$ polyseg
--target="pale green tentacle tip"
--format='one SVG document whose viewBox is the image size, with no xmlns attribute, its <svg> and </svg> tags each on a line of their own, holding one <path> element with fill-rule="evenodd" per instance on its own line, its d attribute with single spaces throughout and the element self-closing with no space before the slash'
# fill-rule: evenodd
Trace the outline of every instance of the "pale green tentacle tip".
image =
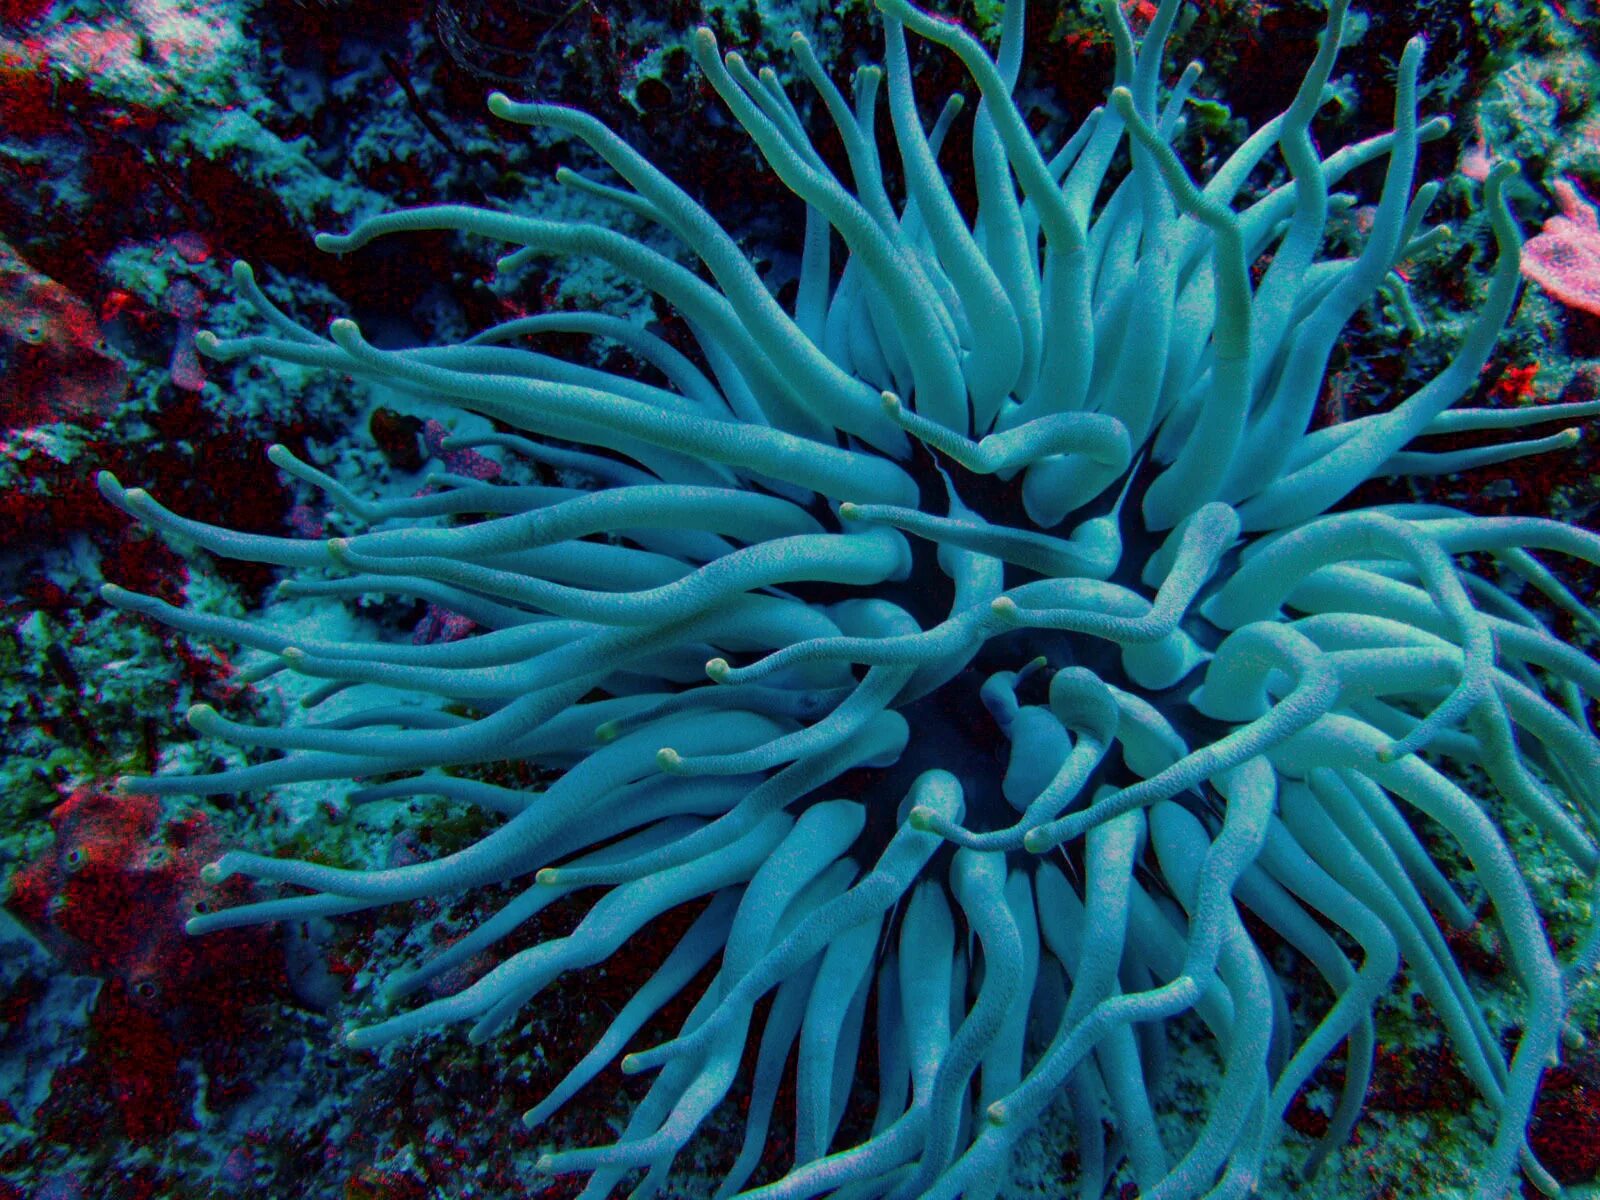
<svg viewBox="0 0 1600 1200">
<path fill-rule="evenodd" d="M 1376 751 L 1376 757 L 1379 762 L 1385 764 L 1393 763 L 1407 753 L 1398 743 L 1391 741 L 1380 746 Z"/>
<path fill-rule="evenodd" d="M 1447 136 L 1453 128 L 1453 123 L 1450 117 L 1441 114 L 1432 117 L 1425 121 L 1419 126 L 1417 134 L 1418 140 L 1424 142 L 1430 142 Z"/>
<path fill-rule="evenodd" d="M 1503 159 L 1495 162 L 1490 168 L 1485 181 L 1486 188 L 1499 189 L 1513 176 L 1519 173 L 1520 167 L 1516 161 L 1508 159 Z"/>
<path fill-rule="evenodd" d="M 220 716 L 211 705 L 203 703 L 193 704 L 187 711 L 186 719 L 193 728 L 202 733 L 217 733 L 220 727 Z"/>
<path fill-rule="evenodd" d="M 352 568 L 352 563 L 349 539 L 340 537 L 327 540 L 326 547 L 330 557 L 335 564 L 348 568 Z"/>
<path fill-rule="evenodd" d="M 846 501 L 841 503 L 838 510 L 841 520 L 848 521 L 859 519 L 861 506 L 854 502 L 850 502 Z"/>
<path fill-rule="evenodd" d="M 220 859 L 205 865 L 200 872 L 201 881 L 210 884 L 216 884 L 222 882 L 228 878 L 230 873 L 224 867 L 223 863 Z"/>
<path fill-rule="evenodd" d="M 998 596 L 990 604 L 990 609 L 994 616 L 1009 624 L 1019 624 L 1022 620 L 1022 614 L 1020 609 L 1013 599 L 1007 596 Z"/>
<path fill-rule="evenodd" d="M 119 479 L 109 471 L 101 470 L 96 477 L 97 487 L 103 497 L 116 506 L 126 509 L 148 501 L 149 493 L 143 488 L 124 488 Z"/>
<path fill-rule="evenodd" d="M 656 752 L 656 762 L 659 769 L 665 773 L 671 774 L 676 773 L 681 769 L 683 760 L 679 752 L 670 747 L 663 747 Z"/>
<path fill-rule="evenodd" d="M 934 832 L 939 814 L 930 806 L 918 805 L 913 807 L 907 817 L 907 823 L 910 827 L 919 832 Z"/>
<path fill-rule="evenodd" d="M 196 332 L 193 339 L 196 350 L 200 353 L 211 358 L 219 358 L 223 356 L 219 353 L 220 338 L 212 330 L 201 330 Z"/>
<path fill-rule="evenodd" d="M 597 743 L 607 744 L 615 740 L 621 733 L 621 724 L 615 720 L 609 720 L 596 726 L 594 736 Z"/>
<path fill-rule="evenodd" d="M 1023 846 L 1031 854 L 1042 854 L 1053 848 L 1057 843 L 1046 831 L 1040 828 L 1035 828 L 1024 835 Z"/>
<path fill-rule="evenodd" d="M 554 886 L 561 883 L 560 872 L 558 868 L 547 867 L 539 870 L 535 876 L 535 882 L 540 885 L 549 886 Z"/>
<path fill-rule="evenodd" d="M 340 234 L 325 231 L 314 234 L 313 243 L 319 250 L 330 253 L 341 254 L 358 248 L 368 240 L 355 231 Z"/>
<path fill-rule="evenodd" d="M 722 683 L 726 681 L 731 671 L 730 665 L 725 658 L 717 657 L 707 661 L 705 668 L 706 675 L 714 682 Z"/>
<path fill-rule="evenodd" d="M 266 455 L 269 461 L 280 468 L 285 468 L 291 465 L 296 465 L 296 461 L 291 451 L 281 443 L 273 443 L 267 448 Z"/>
<path fill-rule="evenodd" d="M 995 1101 L 988 1106 L 985 1115 L 990 1124 L 997 1126 L 1002 1126 L 1010 1122 L 1011 1116 L 1003 1101 Z"/>
<path fill-rule="evenodd" d="M 620 1068 L 624 1075 L 634 1075 L 642 1073 L 648 1067 L 639 1061 L 640 1057 L 637 1053 L 624 1056 L 620 1062 Z"/>
<path fill-rule="evenodd" d="M 901 400 L 894 392 L 886 390 L 880 393 L 880 402 L 885 412 L 892 418 L 898 418 L 902 412 L 903 406 Z"/>
<path fill-rule="evenodd" d="M 131 594 L 128 590 L 110 582 L 102 585 L 98 590 L 99 597 L 107 603 L 121 607 Z"/>
</svg>

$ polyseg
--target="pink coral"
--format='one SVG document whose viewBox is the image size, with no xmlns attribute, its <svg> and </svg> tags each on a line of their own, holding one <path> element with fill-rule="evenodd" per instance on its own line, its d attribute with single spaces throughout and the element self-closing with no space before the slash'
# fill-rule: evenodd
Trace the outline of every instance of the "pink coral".
<svg viewBox="0 0 1600 1200">
<path fill-rule="evenodd" d="M 1600 219 L 1593 204 L 1570 182 L 1561 179 L 1553 188 L 1562 213 L 1547 220 L 1540 234 L 1529 240 L 1523 248 L 1522 272 L 1565 305 L 1600 316 Z"/>
<path fill-rule="evenodd" d="M 472 449 L 446 446 L 450 435 L 450 430 L 435 418 L 424 422 L 423 430 L 424 440 L 430 452 L 441 460 L 447 470 L 458 475 L 478 480 L 490 480 L 498 477 L 501 471 L 500 464 Z"/>
<path fill-rule="evenodd" d="M 96 316 L 86 304 L 63 285 L 35 270 L 0 238 L 0 429 L 19 429 L 60 420 L 96 425 L 114 410 L 127 391 L 127 376 L 121 364 L 105 350 Z"/>
</svg>

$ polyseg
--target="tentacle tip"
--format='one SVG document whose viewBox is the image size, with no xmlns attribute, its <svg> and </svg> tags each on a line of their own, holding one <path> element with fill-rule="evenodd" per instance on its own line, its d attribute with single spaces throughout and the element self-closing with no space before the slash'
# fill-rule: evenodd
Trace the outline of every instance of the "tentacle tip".
<svg viewBox="0 0 1600 1200">
<path fill-rule="evenodd" d="M 1021 610 L 1012 598 L 1005 596 L 998 596 L 991 602 L 990 609 L 994 616 L 1008 623 L 1020 623 L 1022 616 Z"/>
<path fill-rule="evenodd" d="M 313 243 L 318 250 L 330 253 L 341 253 L 348 248 L 349 239 L 347 236 L 324 231 L 316 233 L 313 238 Z"/>
<path fill-rule="evenodd" d="M 891 417 L 899 418 L 903 409 L 902 401 L 894 392 L 885 390 L 880 395 L 880 402 L 885 412 Z"/>
<path fill-rule="evenodd" d="M 727 680 L 731 671 L 730 665 L 726 659 L 718 657 L 708 660 L 705 667 L 706 675 L 714 682 L 722 683 Z"/>
<path fill-rule="evenodd" d="M 195 333 L 193 343 L 197 351 L 207 357 L 215 358 L 219 356 L 220 339 L 214 331 L 208 330 L 200 330 Z"/>
<path fill-rule="evenodd" d="M 110 604 L 121 606 L 132 594 L 127 590 L 114 583 L 104 583 L 98 590 L 98 594 L 102 600 Z"/>
<path fill-rule="evenodd" d="M 216 884 L 222 882 L 228 878 L 230 873 L 226 869 L 221 859 L 207 864 L 200 870 L 200 876 L 203 882 L 210 884 Z"/>
<path fill-rule="evenodd" d="M 187 935 L 192 936 L 196 936 L 204 933 L 204 923 L 201 917 L 192 917 L 184 922 L 184 930 Z"/>
<path fill-rule="evenodd" d="M 1403 757 L 1409 752 L 1402 743 L 1388 742 L 1378 747 L 1376 754 L 1377 761 L 1384 764 L 1392 763 Z"/>
<path fill-rule="evenodd" d="M 619 721 L 611 720 L 597 725 L 593 735 L 596 742 L 603 744 L 607 744 L 616 740 L 622 730 Z"/>
<path fill-rule="evenodd" d="M 1024 835 L 1023 846 L 1031 854 L 1041 854 L 1050 850 L 1056 843 L 1044 830 L 1034 829 Z"/>
<path fill-rule="evenodd" d="M 1011 1117 L 1004 1103 L 1000 1101 L 989 1104 L 985 1114 L 991 1125 L 1002 1126 L 1008 1123 Z"/>
<path fill-rule="evenodd" d="M 1487 176 L 1486 183 L 1492 185 L 1500 185 L 1520 170 L 1519 164 L 1515 160 L 1507 159 L 1502 159 L 1497 161 L 1491 166 Z"/>
<path fill-rule="evenodd" d="M 620 1063 L 620 1068 L 625 1075 L 634 1075 L 642 1073 L 646 1068 L 646 1064 L 640 1061 L 641 1057 L 639 1054 L 624 1055 Z"/>
<path fill-rule="evenodd" d="M 198 703 L 193 705 L 187 710 L 186 719 L 193 728 L 202 732 L 206 732 L 216 729 L 219 719 L 218 713 L 211 705 L 204 703 Z"/>
<path fill-rule="evenodd" d="M 301 648 L 293 646 L 287 646 L 280 653 L 280 658 L 288 665 L 292 667 L 302 664 L 308 657 L 307 653 Z"/>
<path fill-rule="evenodd" d="M 850 521 L 858 519 L 861 511 L 861 506 L 853 502 L 846 501 L 841 503 L 838 510 L 841 520 Z"/>
<path fill-rule="evenodd" d="M 920 832 L 934 832 L 936 819 L 938 814 L 931 807 L 919 805 L 913 807 L 907 817 L 907 824 L 912 828 Z"/>
<path fill-rule="evenodd" d="M 561 884 L 561 871 L 557 868 L 543 868 L 536 873 L 535 882 L 540 885 L 549 886 L 555 886 Z"/>
<path fill-rule="evenodd" d="M 329 326 L 329 335 L 337 342 L 360 340 L 360 327 L 352 318 L 340 317 L 332 320 Z"/>
<path fill-rule="evenodd" d="M 656 754 L 656 762 L 659 769 L 668 774 L 676 773 L 682 768 L 683 757 L 674 749 L 670 747 L 661 747 Z"/>
</svg>

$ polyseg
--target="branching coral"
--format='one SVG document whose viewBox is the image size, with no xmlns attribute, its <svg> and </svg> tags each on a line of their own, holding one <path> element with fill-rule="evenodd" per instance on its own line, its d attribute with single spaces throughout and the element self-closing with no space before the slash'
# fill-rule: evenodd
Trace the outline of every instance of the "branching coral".
<svg viewBox="0 0 1600 1200">
<path fill-rule="evenodd" d="M 791 47 L 842 142 L 850 186 L 818 154 L 786 89 L 699 33 L 697 63 L 808 214 L 798 297 L 786 312 L 728 233 L 640 154 L 581 112 L 493 97 L 497 116 L 579 138 L 623 181 L 563 178 L 666 230 L 698 261 L 688 266 L 606 228 L 450 205 L 379 216 L 317 244 L 338 253 L 408 230 L 459 230 L 516 246 L 508 257 L 596 255 L 667 300 L 693 333 L 691 354 L 617 318 L 552 313 L 498 325 L 459 345 L 381 351 L 348 319 L 319 338 L 272 306 L 243 265 L 235 277 L 272 332 L 201 347 L 220 360 L 254 355 L 351 374 L 502 422 L 496 445 L 592 479 L 593 487 L 508 486 L 457 478 L 414 500 L 368 501 L 279 448 L 272 459 L 371 529 L 325 543 L 240 534 L 194 523 L 106 477 L 104 494 L 142 522 L 224 556 L 317 573 L 298 593 L 417 597 L 476 622 L 483 633 L 433 646 L 326 641 L 190 611 L 108 587 L 110 601 L 191 633 L 245 644 L 334 691 L 380 683 L 432 700 L 303 726 L 252 727 L 197 707 L 196 728 L 281 756 L 217 774 L 128 781 L 142 791 L 216 795 L 309 780 L 388 777 L 356 796 L 439 796 L 505 817 L 491 835 L 440 860 L 370 871 L 229 852 L 209 869 L 303 890 L 194 919 L 193 932 L 362 909 L 517 880 L 524 889 L 467 936 L 383 987 L 395 1004 L 485 951 L 561 896 L 600 889 L 573 933 L 510 955 L 470 985 L 350 1033 L 365 1048 L 451 1021 L 490 1038 L 561 974 L 603 961 L 672 907 L 710 899 L 665 963 L 529 1121 L 549 1118 L 717 955 L 721 965 L 674 1038 L 623 1058 L 654 1082 L 615 1143 L 547 1154 L 542 1170 L 589 1173 L 597 1197 L 640 1168 L 647 1196 L 735 1081 L 747 1041 L 757 1039 L 746 1139 L 721 1195 L 751 1183 L 787 1059 L 796 1056 L 794 1167 L 747 1195 L 994 1196 L 1016 1141 L 1056 1099 L 1069 1104 L 1086 1198 L 1126 1159 L 1143 1196 L 1245 1195 L 1257 1184 L 1288 1104 L 1319 1063 L 1344 1046 L 1344 1089 L 1308 1170 L 1350 1135 L 1373 1069 L 1375 1005 L 1405 961 L 1497 1129 L 1479 1170 L 1481 1196 L 1501 1197 L 1517 1168 L 1554 1193 L 1524 1134 L 1542 1069 L 1559 1050 L 1571 980 L 1600 954 L 1595 934 L 1560 964 L 1508 842 L 1455 768 L 1472 767 L 1585 872 L 1600 864 L 1600 747 L 1587 718 L 1600 667 L 1551 633 L 1544 612 L 1588 613 L 1535 553 L 1600 562 L 1600 536 L 1539 518 L 1487 519 L 1415 504 L 1331 511 L 1369 477 L 1457 470 L 1458 456 L 1407 448 L 1422 435 L 1593 415 L 1598 407 L 1459 411 L 1517 294 L 1519 241 L 1497 165 L 1484 189 L 1498 254 L 1482 308 L 1448 366 L 1382 413 L 1312 429 L 1317 398 L 1342 329 L 1400 262 L 1443 234 L 1421 229 L 1437 187 L 1413 184 L 1419 145 L 1447 127 L 1416 115 L 1420 41 L 1399 62 L 1393 130 L 1322 157 L 1311 138 L 1342 32 L 1339 0 L 1294 103 L 1197 184 L 1172 149 L 1197 67 L 1159 99 L 1161 59 L 1179 4 L 1165 0 L 1138 46 L 1115 2 L 1103 4 L 1118 60 L 1111 99 L 1047 157 L 1012 97 L 1022 49 L 1022 4 L 1008 6 L 998 54 L 902 0 L 881 0 L 888 70 L 861 68 L 846 98 L 798 34 Z M 1523 986 L 1509 1059 L 1445 941 L 1476 915 L 1425 845 L 1447 838 L 1469 860 Z M 954 200 L 937 160 L 960 98 L 927 127 L 912 88 L 905 29 L 958 55 L 981 94 L 972 129 L 975 221 Z M 1167 1029 L 1191 1010 L 1215 1040 L 1221 1077 L 1194 1141 L 1175 1147 L 1156 1125 Z M 1337 182 L 1368 162 L 1385 164 L 1377 215 L 1356 258 L 1320 259 Z M 527 348 L 552 331 L 616 340 L 650 368 L 648 380 L 611 374 Z M 855 1144 L 835 1144 L 857 1078 L 863 1038 L 876 1042 L 876 1117 Z M 1294 1021 L 1263 927 L 1327 982 Z M 452 769 L 510 760 L 560 772 L 539 792 L 492 785 Z M 874 129 L 883 83 L 906 195 L 894 204 Z M 1566 437 L 1469 451 L 1473 463 L 1548 449 Z M 1246 202 L 1246 182 L 1274 155 L 1288 175 Z"/>
</svg>

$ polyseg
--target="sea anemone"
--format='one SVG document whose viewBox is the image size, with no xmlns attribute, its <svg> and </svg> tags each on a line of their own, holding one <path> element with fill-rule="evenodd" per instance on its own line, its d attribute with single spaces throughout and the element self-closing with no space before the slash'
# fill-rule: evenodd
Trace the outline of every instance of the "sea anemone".
<svg viewBox="0 0 1600 1200">
<path fill-rule="evenodd" d="M 1349 319 L 1444 231 L 1421 228 L 1438 186 L 1413 186 L 1419 145 L 1447 128 L 1416 116 L 1420 40 L 1399 60 L 1393 130 L 1321 156 L 1311 135 L 1344 29 L 1345 0 L 1333 0 L 1318 51 L 1294 100 L 1197 185 L 1173 150 L 1197 67 L 1158 102 L 1161 59 L 1180 3 L 1164 0 L 1137 46 L 1117 3 L 1102 4 L 1116 50 L 1116 87 L 1075 133 L 1044 150 L 1013 99 L 1023 42 L 1022 3 L 1007 6 L 996 59 L 971 35 L 900 0 L 880 0 L 888 66 L 858 69 L 847 100 L 798 33 L 791 47 L 843 147 L 851 187 L 819 155 L 785 86 L 697 33 L 695 61 L 807 215 L 798 291 L 786 310 L 727 231 L 639 153 L 582 112 L 492 97 L 494 114 L 584 141 L 622 182 L 561 177 L 670 234 L 684 261 L 601 226 L 453 205 L 379 215 L 317 245 L 336 254 L 408 230 L 458 230 L 518 247 L 507 258 L 598 256 L 676 309 L 680 343 L 614 315 L 554 312 L 506 322 L 456 345 L 380 350 L 348 319 L 318 337 L 271 304 L 242 263 L 235 278 L 271 334 L 198 343 L 214 359 L 256 355 L 359 377 L 497 422 L 483 442 L 557 470 L 562 487 L 448 478 L 413 499 L 370 500 L 278 447 L 271 459 L 368 529 L 330 542 L 241 534 L 190 521 L 104 476 L 105 496 L 145 524 L 226 557 L 305 571 L 297 595 L 419 598 L 475 624 L 475 635 L 429 645 L 327 640 L 174 607 L 109 586 L 109 601 L 192 634 L 240 643 L 333 692 L 379 684 L 416 697 L 318 723 L 255 727 L 197 706 L 196 729 L 280 756 L 212 774 L 125 780 L 136 791 L 208 795 L 314 780 L 368 780 L 356 799 L 432 795 L 498 816 L 487 837 L 438 859 L 370 871 L 231 851 L 207 869 L 301 890 L 193 918 L 192 932 L 336 914 L 514 882 L 521 889 L 459 941 L 382 985 L 391 1006 L 459 972 L 558 899 L 579 891 L 594 902 L 570 934 L 512 953 L 468 985 L 349 1032 L 358 1048 L 464 1020 L 478 1042 L 507 1027 L 559 975 L 605 961 L 677 908 L 682 939 L 528 1122 L 541 1123 L 617 1056 L 702 967 L 721 961 L 674 1036 L 622 1058 L 653 1081 L 614 1143 L 547 1153 L 541 1171 L 590 1173 L 589 1197 L 644 1169 L 634 1195 L 651 1195 L 755 1050 L 744 1142 L 720 1195 L 752 1181 L 788 1060 L 794 1054 L 794 1166 L 747 1196 L 993 1197 L 1018 1140 L 1057 1099 L 1071 1107 L 1082 1196 L 1097 1197 L 1123 1160 L 1144 1197 L 1248 1194 L 1311 1072 L 1343 1047 L 1343 1088 L 1307 1171 L 1350 1135 L 1373 1072 L 1375 1009 L 1404 961 L 1497 1129 L 1476 1171 L 1480 1196 L 1501 1197 L 1516 1170 L 1556 1191 L 1525 1143 L 1536 1088 L 1564 1033 L 1571 980 L 1600 954 L 1593 931 L 1562 965 L 1491 806 L 1462 788 L 1468 769 L 1586 873 L 1599 864 L 1600 748 L 1586 714 L 1600 666 L 1550 632 L 1553 614 L 1594 619 L 1535 551 L 1600 563 L 1600 537 L 1569 525 L 1405 503 L 1333 510 L 1373 476 L 1440 473 L 1571 444 L 1572 432 L 1471 451 L 1419 451 L 1414 438 L 1592 415 L 1597 405 L 1457 410 L 1492 351 L 1518 290 L 1519 235 L 1503 196 L 1511 165 L 1490 171 L 1482 200 L 1498 250 L 1482 304 L 1449 364 L 1387 409 L 1329 426 L 1315 417 L 1331 356 Z M 1447 842 L 1470 864 L 1521 986 L 1519 1032 L 1503 1045 L 1446 941 L 1477 914 L 1434 855 Z M 912 88 L 905 29 L 957 54 L 982 97 L 973 116 L 970 221 L 937 165 L 957 97 L 927 126 Z M 1191 1012 L 1221 1059 L 1206 1115 L 1185 1145 L 1157 1125 L 1168 1039 Z M 1321 259 L 1341 178 L 1378 161 L 1384 185 L 1359 255 Z M 551 332 L 612 340 L 647 366 L 639 378 L 527 349 Z M 892 200 L 875 128 L 883 82 L 905 195 Z M 875 1106 L 869 1129 L 839 1135 L 852 1096 Z M 1246 184 L 1270 156 L 1287 172 L 1253 194 Z M 1326 981 L 1320 993 L 1284 979 L 1300 962 Z M 549 786 L 508 786 L 533 766 Z"/>
</svg>

